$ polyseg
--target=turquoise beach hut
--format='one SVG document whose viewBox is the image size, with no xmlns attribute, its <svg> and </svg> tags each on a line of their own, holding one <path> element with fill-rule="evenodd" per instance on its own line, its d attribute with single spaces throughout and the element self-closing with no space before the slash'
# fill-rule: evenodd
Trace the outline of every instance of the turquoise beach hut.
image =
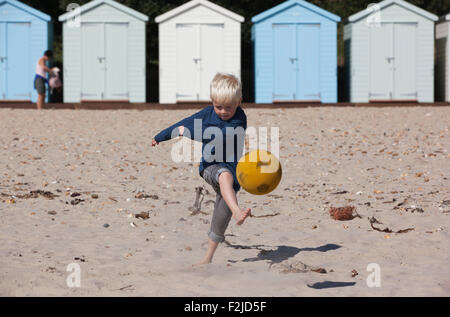
<svg viewBox="0 0 450 317">
<path fill-rule="evenodd" d="M 337 103 L 337 23 L 341 21 L 340 17 L 306 1 L 300 0 L 289 0 L 266 11 L 252 18 L 252 39 L 254 47 L 255 103 L 294 102 L 310 102 Z"/>
<path fill-rule="evenodd" d="M 16 0 L 0 0 L 0 101 L 14 101 L 35 102 L 37 99 L 37 93 L 34 87 L 34 81 L 36 63 L 46 50 L 51 48 L 51 17 Z"/>
</svg>

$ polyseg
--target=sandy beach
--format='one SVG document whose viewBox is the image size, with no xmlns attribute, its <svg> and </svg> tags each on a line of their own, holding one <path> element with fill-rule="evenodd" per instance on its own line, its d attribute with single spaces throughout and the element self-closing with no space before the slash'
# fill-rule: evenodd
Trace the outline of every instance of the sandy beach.
<svg viewBox="0 0 450 317">
<path fill-rule="evenodd" d="M 152 149 L 151 140 L 156 133 L 198 110 L 62 110 L 0 109 L 0 296 L 319 296 L 450 296 L 450 107 L 411 107 L 397 108 L 330 107 L 295 109 L 245 109 L 250 127 L 280 127 L 280 159 L 283 169 L 283 177 L 277 189 L 267 196 L 253 196 L 241 190 L 237 197 L 241 207 L 250 207 L 255 216 L 239 227 L 232 221 L 226 233 L 226 242 L 219 246 L 212 264 L 192 268 L 204 255 L 215 195 L 207 183 L 199 176 L 197 162 L 174 163 L 171 158 L 172 145 L 180 140 L 167 141 Z M 346 221 L 333 220 L 329 213 L 330 207 L 354 206 L 359 217 Z M 77 263 L 80 269 L 80 287 L 69 287 L 67 283 L 70 263 Z M 204 185 L 201 213 L 191 214 L 197 188 Z M 379 286 L 367 282 L 373 262 L 379 267 Z"/>
</svg>

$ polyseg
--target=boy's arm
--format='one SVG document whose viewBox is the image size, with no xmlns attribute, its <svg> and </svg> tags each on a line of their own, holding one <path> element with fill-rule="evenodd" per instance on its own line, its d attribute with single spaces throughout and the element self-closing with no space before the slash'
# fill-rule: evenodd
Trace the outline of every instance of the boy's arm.
<svg viewBox="0 0 450 317">
<path fill-rule="evenodd" d="M 200 130 L 199 133 L 196 134 L 194 130 L 195 125 L 194 124 L 196 119 L 200 119 L 203 120 L 206 112 L 206 108 L 202 110 L 189 117 L 184 119 L 165 129 L 156 135 L 152 141 L 152 146 L 154 146 L 160 142 L 166 141 L 181 135 L 188 137 L 193 140 L 197 137 L 202 137 L 202 125 L 199 126 Z M 196 141 L 202 141 L 201 140 Z"/>
</svg>

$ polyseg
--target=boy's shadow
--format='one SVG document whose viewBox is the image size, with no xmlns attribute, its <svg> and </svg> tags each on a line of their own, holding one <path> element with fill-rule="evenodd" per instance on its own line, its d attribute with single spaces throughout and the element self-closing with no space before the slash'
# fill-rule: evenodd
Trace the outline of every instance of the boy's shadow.
<svg viewBox="0 0 450 317">
<path fill-rule="evenodd" d="M 314 251 L 325 252 L 341 248 L 341 245 L 332 244 L 328 244 L 314 248 L 296 248 L 296 247 L 281 245 L 283 246 L 277 246 L 276 249 L 269 249 L 273 246 L 258 245 L 248 246 L 237 245 L 233 245 L 225 240 L 225 242 L 229 248 L 230 247 L 237 249 L 255 249 L 260 251 L 256 257 L 243 259 L 242 262 L 269 261 L 271 265 L 282 262 L 294 256 L 300 252 L 305 251 Z M 238 262 L 234 261 L 228 260 L 231 262 Z"/>
<path fill-rule="evenodd" d="M 256 257 L 243 259 L 242 262 L 270 261 L 270 266 L 274 264 L 280 263 L 294 256 L 300 252 L 305 251 L 313 251 L 326 252 L 334 250 L 341 248 L 341 246 L 336 244 L 327 244 L 314 248 L 298 248 L 290 246 L 277 246 L 275 250 L 272 246 L 259 245 L 247 246 L 237 245 L 233 245 L 226 241 L 225 242 L 229 248 L 230 247 L 237 249 L 255 249 L 260 251 Z M 318 282 L 311 285 L 310 284 L 306 285 L 310 288 L 317 289 L 339 288 L 342 287 L 354 286 L 357 282 L 346 282 L 326 281 Z M 228 260 L 230 262 L 235 263 L 239 261 Z M 265 249 L 267 248 L 273 248 L 271 249 Z"/>
<path fill-rule="evenodd" d="M 357 283 L 355 282 L 339 282 L 329 281 L 326 281 L 322 282 L 318 282 L 311 285 L 310 284 L 306 285 L 310 288 L 317 289 L 319 289 L 336 288 L 341 287 L 353 286 Z"/>
</svg>

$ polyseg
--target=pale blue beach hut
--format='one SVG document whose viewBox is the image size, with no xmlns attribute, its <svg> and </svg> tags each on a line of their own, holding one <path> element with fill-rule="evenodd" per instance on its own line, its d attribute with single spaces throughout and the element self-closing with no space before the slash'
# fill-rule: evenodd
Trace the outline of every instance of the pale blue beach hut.
<svg viewBox="0 0 450 317">
<path fill-rule="evenodd" d="M 412 4 L 402 0 L 385 0 L 349 17 L 344 29 L 345 68 L 346 88 L 348 99 L 352 102 L 401 101 L 424 102 L 434 102 L 434 41 L 435 23 L 438 17 Z"/>
<path fill-rule="evenodd" d="M 255 103 L 292 102 L 300 101 L 307 102 L 337 103 L 337 24 L 342 18 L 304 0 L 289 0 L 262 13 L 252 18 L 252 40 L 254 45 L 255 97 Z"/>
<path fill-rule="evenodd" d="M 51 17 L 33 8 L 15 0 L 0 0 L 0 101 L 16 101 L 35 102 L 37 99 L 37 93 L 34 87 L 34 80 L 36 63 L 46 50 L 51 48 L 51 32 L 52 28 L 50 24 Z"/>
</svg>

